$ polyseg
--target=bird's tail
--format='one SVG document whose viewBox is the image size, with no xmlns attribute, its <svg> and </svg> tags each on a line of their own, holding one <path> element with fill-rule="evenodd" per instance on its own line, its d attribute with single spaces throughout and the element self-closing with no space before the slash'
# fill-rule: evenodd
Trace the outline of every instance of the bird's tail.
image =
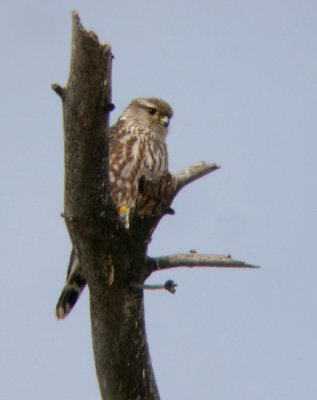
<svg viewBox="0 0 317 400">
<path fill-rule="evenodd" d="M 66 283 L 64 287 L 57 303 L 55 313 L 57 319 L 64 319 L 70 312 L 76 303 L 80 295 L 84 289 L 86 284 L 86 281 L 84 277 L 81 273 L 79 266 L 79 262 L 73 250 L 70 259 L 70 263 L 68 269 Z"/>
</svg>

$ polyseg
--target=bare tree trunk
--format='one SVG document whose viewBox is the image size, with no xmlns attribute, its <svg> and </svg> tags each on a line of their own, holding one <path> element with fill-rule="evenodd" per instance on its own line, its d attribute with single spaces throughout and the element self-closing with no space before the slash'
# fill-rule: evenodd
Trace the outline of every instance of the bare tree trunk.
<svg viewBox="0 0 317 400">
<path fill-rule="evenodd" d="M 78 14 L 73 12 L 72 54 L 69 80 L 65 89 L 57 84 L 51 85 L 63 102 L 65 142 L 65 185 L 64 218 L 74 247 L 77 253 L 89 287 L 92 335 L 96 368 L 102 399 L 107 400 L 158 400 L 159 395 L 151 363 L 145 329 L 143 295 L 144 282 L 151 273 L 161 269 L 183 266 L 238 267 L 255 267 L 222 255 L 181 254 L 156 258 L 147 257 L 147 248 L 157 224 L 164 215 L 172 212 L 170 205 L 178 192 L 189 183 L 219 168 L 216 164 L 199 163 L 173 176 L 168 174 L 158 182 L 144 180 L 129 232 L 120 223 L 110 198 L 108 184 L 108 147 L 109 113 L 112 109 L 111 98 L 111 75 L 112 57 L 110 45 L 100 43 L 96 35 L 83 29 Z M 162 286 L 174 292 L 175 285 L 170 282 Z"/>
</svg>

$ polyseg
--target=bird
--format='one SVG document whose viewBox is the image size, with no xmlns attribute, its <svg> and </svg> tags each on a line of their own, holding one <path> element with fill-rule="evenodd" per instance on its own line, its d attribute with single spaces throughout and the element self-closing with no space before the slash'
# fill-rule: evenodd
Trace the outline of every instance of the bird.
<svg viewBox="0 0 317 400">
<path fill-rule="evenodd" d="M 109 188 L 111 197 L 118 213 L 119 219 L 125 228 L 129 231 L 131 211 L 135 208 L 141 178 L 149 175 L 154 179 L 168 171 L 168 154 L 166 142 L 166 138 L 170 121 L 173 115 L 173 110 L 167 102 L 161 99 L 150 97 L 148 98 L 137 98 L 133 100 L 119 117 L 116 123 L 110 128 L 109 137 Z M 86 285 L 86 280 L 81 268 L 75 249 L 72 249 L 67 272 L 66 282 L 56 306 L 55 313 L 57 319 L 64 319 L 73 308 Z"/>
</svg>

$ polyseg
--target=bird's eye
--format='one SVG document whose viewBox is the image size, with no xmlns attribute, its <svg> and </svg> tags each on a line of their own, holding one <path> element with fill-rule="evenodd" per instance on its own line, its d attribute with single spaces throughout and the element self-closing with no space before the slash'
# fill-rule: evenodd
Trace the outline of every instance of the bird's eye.
<svg viewBox="0 0 317 400">
<path fill-rule="evenodd" d="M 149 107 L 151 108 L 147 108 L 148 113 L 152 115 L 154 115 L 156 111 L 156 109 L 154 108 Z"/>
</svg>

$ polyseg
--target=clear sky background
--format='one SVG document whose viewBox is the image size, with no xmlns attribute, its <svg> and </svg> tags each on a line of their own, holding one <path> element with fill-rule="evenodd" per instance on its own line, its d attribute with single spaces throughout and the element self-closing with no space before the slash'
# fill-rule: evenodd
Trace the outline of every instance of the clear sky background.
<svg viewBox="0 0 317 400">
<path fill-rule="evenodd" d="M 54 82 L 66 84 L 70 58 L 71 10 L 77 9 L 85 27 L 94 30 L 101 40 L 111 42 L 115 57 L 113 68 L 113 98 L 116 108 L 112 115 L 113 122 L 133 97 L 144 96 L 162 97 L 171 103 L 175 112 L 168 140 L 171 171 L 176 171 L 200 160 L 222 164 L 222 169 L 184 189 L 173 204 L 177 215 L 163 218 L 149 250 L 151 255 L 162 255 L 194 249 L 200 252 L 230 252 L 233 257 L 262 266 L 260 270 L 180 269 L 155 274 L 149 281 L 159 283 L 172 278 L 180 285 L 175 296 L 164 292 L 146 293 L 146 323 L 152 359 L 162 399 L 169 400 L 215 399 L 220 400 L 317 399 L 317 324 L 316 320 L 317 156 L 317 2 L 313 0 L 240 0 L 159 0 L 13 1 L 2 3 L 0 18 L 1 80 L 0 115 L 1 144 L 0 148 L 1 180 L 0 234 L 1 258 L 0 399 L 70 399 L 82 400 L 99 398 L 91 345 L 88 297 L 85 293 L 68 319 L 59 323 L 54 318 L 54 307 L 64 282 L 70 249 L 70 241 L 60 214 L 63 209 L 63 146 L 61 102 L 49 86 Z"/>
</svg>

